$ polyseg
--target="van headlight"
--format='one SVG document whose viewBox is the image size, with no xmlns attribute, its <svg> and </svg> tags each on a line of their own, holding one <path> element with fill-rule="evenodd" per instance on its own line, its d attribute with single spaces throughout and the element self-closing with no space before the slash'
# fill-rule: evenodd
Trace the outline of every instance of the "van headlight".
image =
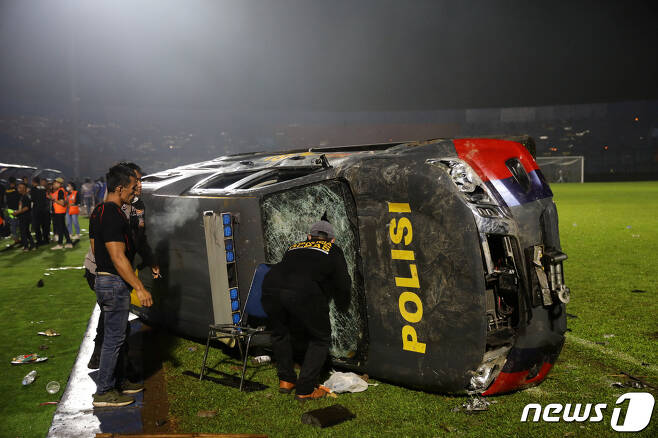
<svg viewBox="0 0 658 438">
<path fill-rule="evenodd" d="M 452 181 L 469 203 L 498 205 L 494 198 L 489 192 L 485 185 L 475 171 L 463 160 L 456 158 L 448 159 L 430 159 L 426 160 L 427 164 L 440 166 L 447 171 Z"/>
<path fill-rule="evenodd" d="M 460 162 L 453 162 L 449 172 L 453 181 L 460 191 L 467 193 L 471 193 L 474 192 L 477 186 L 475 179 L 479 179 L 474 174 L 473 170 L 466 163 Z"/>
</svg>

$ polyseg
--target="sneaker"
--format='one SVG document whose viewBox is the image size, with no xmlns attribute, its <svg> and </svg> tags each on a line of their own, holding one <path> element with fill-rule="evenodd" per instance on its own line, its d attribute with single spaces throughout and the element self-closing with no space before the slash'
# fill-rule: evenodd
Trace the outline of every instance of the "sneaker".
<svg viewBox="0 0 658 438">
<path fill-rule="evenodd" d="M 311 400 L 315 400 L 323 398 L 328 394 L 329 390 L 321 385 L 315 389 L 312 393 L 303 395 L 297 394 L 295 397 L 296 400 L 303 402 Z"/>
<path fill-rule="evenodd" d="M 73 246 L 72 243 L 68 243 L 66 244 L 65 244 L 64 248 L 70 249 L 74 247 Z"/>
<path fill-rule="evenodd" d="M 102 394 L 94 394 L 93 397 L 93 403 L 92 403 L 94 407 L 116 407 L 125 406 L 131 404 L 135 401 L 133 397 L 121 394 L 117 390 L 112 390 Z"/>
<path fill-rule="evenodd" d="M 121 392 L 124 394 L 133 394 L 138 393 L 144 390 L 144 386 L 142 384 L 131 382 L 128 379 L 121 384 Z"/>
<path fill-rule="evenodd" d="M 65 248 L 60 244 L 58 244 L 51 248 L 51 250 L 59 250 Z"/>
<path fill-rule="evenodd" d="M 289 394 L 294 389 L 296 385 L 294 383 L 281 380 L 280 379 L 279 386 L 279 393 L 285 394 Z"/>
</svg>

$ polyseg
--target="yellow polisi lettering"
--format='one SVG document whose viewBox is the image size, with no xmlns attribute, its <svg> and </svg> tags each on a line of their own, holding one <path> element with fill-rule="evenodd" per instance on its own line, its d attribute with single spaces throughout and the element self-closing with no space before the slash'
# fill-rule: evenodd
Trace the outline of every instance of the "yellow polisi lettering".
<svg viewBox="0 0 658 438">
<path fill-rule="evenodd" d="M 407 203 L 398 203 L 388 202 L 388 212 L 397 215 L 391 219 L 389 225 L 389 236 L 392 244 L 408 246 L 412 243 L 413 237 L 412 224 L 409 216 L 399 214 L 411 213 L 411 206 Z M 406 290 L 399 295 L 398 302 L 398 310 L 405 321 L 412 324 L 421 322 L 423 314 L 423 306 L 420 294 Z M 414 326 L 407 324 L 402 326 L 401 334 L 403 350 L 422 354 L 426 353 L 426 344 L 418 340 L 418 334 Z M 420 283 L 416 264 L 408 262 L 409 277 L 394 276 L 396 287 L 420 289 Z M 397 249 L 391 248 L 391 260 L 397 261 L 393 272 L 398 272 L 404 268 L 399 261 L 411 262 L 416 260 L 414 251 L 407 249 Z"/>
<path fill-rule="evenodd" d="M 422 319 L 423 311 L 422 303 L 418 295 L 412 292 L 406 291 L 399 295 L 399 309 L 401 314 L 405 320 L 411 323 L 417 323 Z M 409 302 L 414 303 L 416 307 L 416 311 L 412 313 L 412 312 L 407 311 L 406 304 Z"/>
<path fill-rule="evenodd" d="M 418 341 L 416 330 L 410 325 L 406 325 L 402 327 L 402 335 L 403 349 L 409 351 L 424 354 L 426 350 L 426 344 Z"/>
<path fill-rule="evenodd" d="M 399 277 L 395 277 L 396 286 L 406 288 L 420 288 L 419 282 L 416 265 L 414 264 L 410 264 L 409 267 L 411 274 L 411 278 Z"/>
<path fill-rule="evenodd" d="M 413 261 L 415 260 L 415 256 L 413 251 L 407 250 L 391 250 L 391 258 L 394 260 L 408 260 Z"/>
<path fill-rule="evenodd" d="M 394 203 L 388 202 L 388 211 L 391 213 L 411 213 L 411 209 L 409 204 L 407 203 Z"/>
<path fill-rule="evenodd" d="M 390 238 L 393 243 L 397 244 L 401 243 L 404 236 L 404 244 L 408 246 L 411 242 L 413 237 L 412 227 L 411 223 L 408 219 L 403 217 L 397 223 L 395 219 L 391 219 L 389 229 Z"/>
</svg>

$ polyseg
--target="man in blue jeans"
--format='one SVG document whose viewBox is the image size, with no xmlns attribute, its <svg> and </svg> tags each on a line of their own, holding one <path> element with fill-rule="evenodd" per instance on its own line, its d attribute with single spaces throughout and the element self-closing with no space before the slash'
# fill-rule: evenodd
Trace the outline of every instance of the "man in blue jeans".
<svg viewBox="0 0 658 438">
<path fill-rule="evenodd" d="M 120 207 L 132 201 L 137 187 L 137 180 L 133 169 L 123 165 L 112 166 L 106 176 L 108 189 L 107 200 L 95 208 L 90 218 L 90 240 L 97 264 L 95 287 L 98 303 L 104 314 L 104 339 L 101 353 L 96 395 L 93 396 L 93 405 L 97 407 L 114 406 L 124 406 L 134 402 L 134 398 L 129 395 L 143 390 L 143 385 L 121 380 L 121 373 L 117 368 L 119 353 L 126 339 L 130 300 L 130 292 L 133 287 L 142 306 L 148 307 L 152 306 L 152 298 L 132 269 L 132 264 L 135 253 L 135 245 L 130 228 L 129 222 Z"/>
</svg>

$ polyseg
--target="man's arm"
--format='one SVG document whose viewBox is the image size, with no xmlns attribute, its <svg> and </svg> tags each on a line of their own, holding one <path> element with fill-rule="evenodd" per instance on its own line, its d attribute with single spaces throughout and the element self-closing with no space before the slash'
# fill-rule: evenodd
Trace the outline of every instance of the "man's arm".
<svg viewBox="0 0 658 438">
<path fill-rule="evenodd" d="M 142 306 L 150 307 L 153 303 L 151 294 L 145 289 L 142 283 L 133 271 L 131 264 L 125 255 L 125 244 L 122 242 L 106 242 L 105 244 L 115 268 L 121 277 L 135 289 L 138 298 Z"/>
</svg>

